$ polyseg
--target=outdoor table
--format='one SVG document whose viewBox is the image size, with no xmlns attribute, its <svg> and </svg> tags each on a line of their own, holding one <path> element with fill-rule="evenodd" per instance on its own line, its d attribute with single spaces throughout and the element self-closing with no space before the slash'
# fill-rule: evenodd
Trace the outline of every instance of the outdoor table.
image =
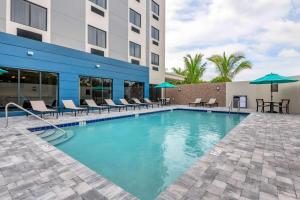
<svg viewBox="0 0 300 200">
<path fill-rule="evenodd" d="M 266 102 L 264 103 L 269 104 L 270 108 L 270 111 L 268 112 L 272 113 L 276 113 L 276 111 L 274 111 L 274 106 L 277 105 L 275 104 L 280 105 L 281 102 L 277 102 L 271 101 L 270 102 Z"/>
<path fill-rule="evenodd" d="M 160 98 L 159 100 L 161 103 L 161 105 L 165 105 L 166 103 L 166 99 L 168 98 Z"/>
</svg>

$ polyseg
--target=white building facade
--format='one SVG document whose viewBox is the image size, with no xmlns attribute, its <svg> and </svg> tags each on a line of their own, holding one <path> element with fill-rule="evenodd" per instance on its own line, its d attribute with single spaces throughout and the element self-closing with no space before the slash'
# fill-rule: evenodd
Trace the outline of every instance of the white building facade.
<svg viewBox="0 0 300 200">
<path fill-rule="evenodd" d="M 26 0 L 0 0 L 0 31 L 45 42 L 79 50 L 98 55 L 112 58 L 132 63 L 149 67 L 150 84 L 154 85 L 163 82 L 165 77 L 165 0 Z"/>
</svg>

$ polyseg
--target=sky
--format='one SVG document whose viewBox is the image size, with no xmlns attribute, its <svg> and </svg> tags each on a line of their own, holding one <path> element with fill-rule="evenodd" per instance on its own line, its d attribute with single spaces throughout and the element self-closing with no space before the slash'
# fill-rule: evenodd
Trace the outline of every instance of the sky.
<svg viewBox="0 0 300 200">
<path fill-rule="evenodd" d="M 287 76 L 300 75 L 300 0 L 166 0 L 166 67 L 169 72 L 172 67 L 179 67 L 184 68 L 183 57 L 188 54 L 194 54 L 199 53 L 204 54 L 204 59 L 216 54 L 221 54 L 225 51 L 227 54 L 241 52 L 245 54 L 246 58 L 253 63 L 253 69 L 241 72 L 235 79 L 236 81 L 241 80 L 252 80 L 272 72 Z M 205 80 L 209 80 L 213 78 L 217 75 L 213 64 L 208 62 L 207 69 L 203 78 Z"/>
</svg>

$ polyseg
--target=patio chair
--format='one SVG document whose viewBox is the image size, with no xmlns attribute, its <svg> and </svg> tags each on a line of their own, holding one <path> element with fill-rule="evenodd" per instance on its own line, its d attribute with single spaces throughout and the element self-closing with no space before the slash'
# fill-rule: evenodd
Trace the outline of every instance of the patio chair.
<svg viewBox="0 0 300 200">
<path fill-rule="evenodd" d="M 150 104 L 146 103 L 142 103 L 139 99 L 135 98 L 132 98 L 132 101 L 137 104 L 141 106 L 145 106 L 148 110 Z M 153 108 L 153 105 L 152 106 Z"/>
<path fill-rule="evenodd" d="M 201 100 L 202 102 L 202 98 L 196 98 L 194 102 L 190 102 L 189 105 L 189 106 L 194 105 L 196 108 L 198 104 L 200 106 L 202 104 Z"/>
<path fill-rule="evenodd" d="M 170 107 L 171 103 L 171 98 L 165 98 L 165 102 L 164 103 L 165 105 L 169 105 Z"/>
<path fill-rule="evenodd" d="M 205 106 L 211 107 L 216 106 L 218 107 L 218 103 L 216 102 L 216 98 L 210 98 L 208 102 L 204 104 L 206 105 Z"/>
<path fill-rule="evenodd" d="M 152 107 L 155 105 L 157 105 L 158 108 L 160 105 L 160 103 L 158 102 L 153 102 L 148 98 L 144 98 L 144 102 L 150 105 L 152 105 Z"/>
<path fill-rule="evenodd" d="M 34 111 L 38 113 L 43 117 L 43 114 L 45 114 L 49 113 L 54 115 L 56 112 L 56 118 L 58 118 L 58 111 L 53 109 L 48 109 L 44 101 L 40 100 L 38 101 L 30 101 L 31 106 L 33 110 Z"/>
<path fill-rule="evenodd" d="M 88 115 L 88 110 L 87 108 L 77 107 L 72 100 L 62 100 L 62 102 L 64 106 L 64 108 L 71 111 L 72 112 L 74 112 L 76 118 L 77 112 L 79 113 L 80 111 L 82 115 L 83 111 L 86 111 Z"/>
<path fill-rule="evenodd" d="M 256 104 L 257 104 L 256 108 L 256 112 L 258 112 L 258 111 L 261 106 L 261 112 L 265 112 L 265 107 L 269 107 L 270 105 L 265 103 L 264 100 L 265 99 L 256 99 Z"/>
<path fill-rule="evenodd" d="M 136 104 L 132 104 L 128 103 L 129 102 L 125 99 L 120 99 L 121 104 L 127 107 L 131 107 L 134 108 L 135 111 L 136 107 L 140 108 L 140 105 Z"/>
<path fill-rule="evenodd" d="M 100 111 L 107 109 L 108 113 L 110 112 L 110 107 L 108 106 L 98 106 L 94 100 L 92 99 L 86 99 L 85 101 L 88 107 L 88 109 L 98 109 L 100 114 L 102 112 Z"/>
<path fill-rule="evenodd" d="M 288 115 L 289 113 L 289 109 L 290 99 L 282 99 L 280 104 L 279 102 L 279 113 L 283 113 L 283 109 L 285 109 L 285 111 Z"/>
<path fill-rule="evenodd" d="M 120 112 L 122 108 L 127 110 L 127 107 L 123 105 L 118 105 L 114 103 L 111 99 L 105 99 L 106 104 L 111 108 L 118 108 L 119 109 L 119 113 Z"/>
</svg>

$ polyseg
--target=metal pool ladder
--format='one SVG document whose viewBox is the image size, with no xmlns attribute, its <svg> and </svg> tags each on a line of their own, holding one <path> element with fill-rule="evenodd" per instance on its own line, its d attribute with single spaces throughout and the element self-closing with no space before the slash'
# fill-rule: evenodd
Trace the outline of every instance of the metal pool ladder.
<svg viewBox="0 0 300 200">
<path fill-rule="evenodd" d="M 30 115 L 31 115 L 40 120 L 48 124 L 59 131 L 61 131 L 64 135 L 64 137 L 67 137 L 67 135 L 66 131 L 65 131 L 57 126 L 53 124 L 48 121 L 43 119 L 37 115 L 31 112 L 19 105 L 15 103 L 11 102 L 7 104 L 6 104 L 5 108 L 6 124 L 6 129 L 8 126 L 8 110 L 9 106 L 14 106 L 29 114 Z"/>
</svg>

